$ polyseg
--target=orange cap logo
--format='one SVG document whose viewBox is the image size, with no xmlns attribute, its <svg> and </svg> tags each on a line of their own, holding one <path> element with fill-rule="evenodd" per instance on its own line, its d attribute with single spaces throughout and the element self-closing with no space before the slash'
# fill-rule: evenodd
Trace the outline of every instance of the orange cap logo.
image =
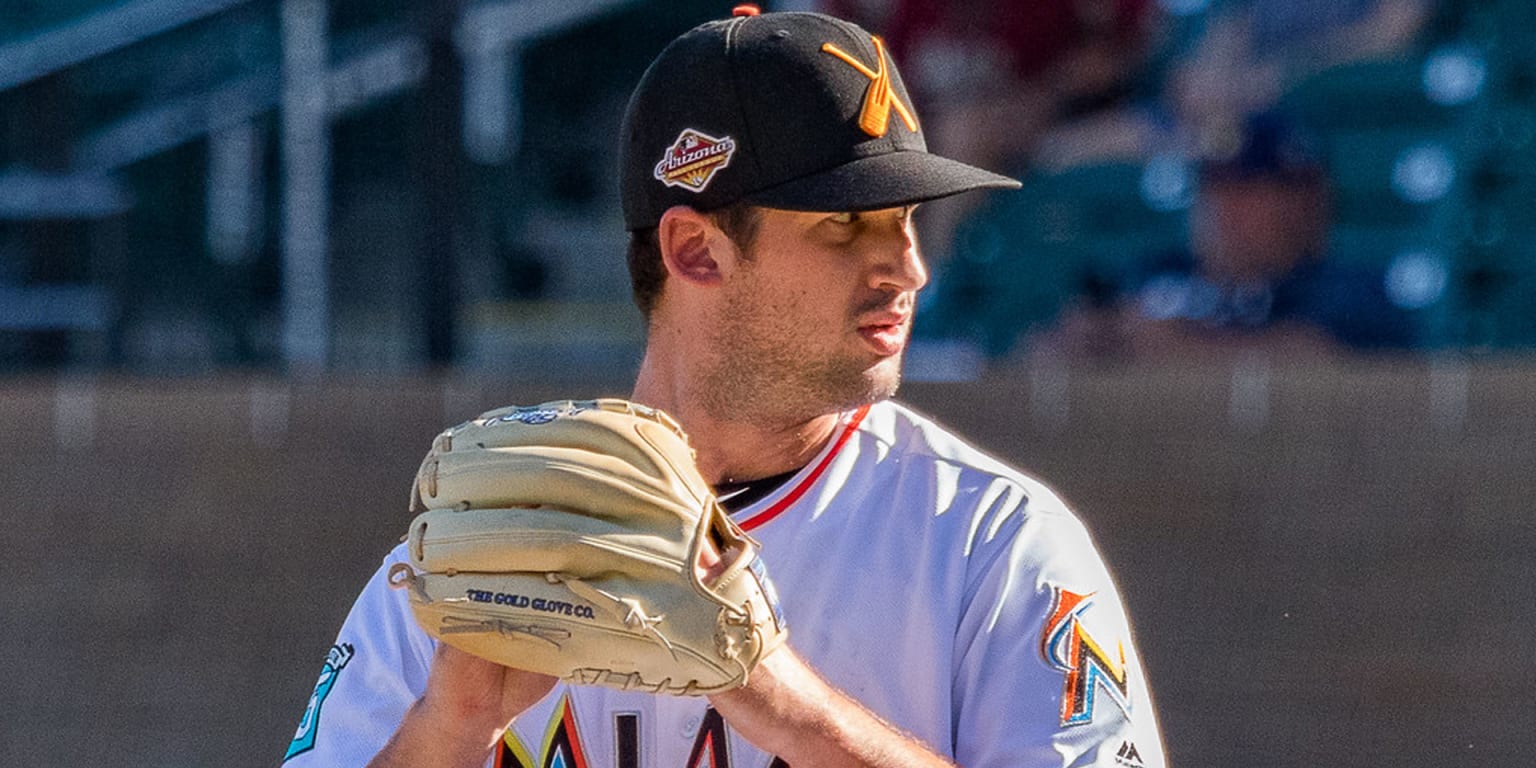
<svg viewBox="0 0 1536 768">
<path fill-rule="evenodd" d="M 865 94 L 858 123 L 861 130 L 873 137 L 882 137 L 888 132 L 891 110 L 896 111 L 910 131 L 916 132 L 919 126 L 911 111 L 904 105 L 894 91 L 883 43 L 878 36 L 872 36 L 877 58 L 877 68 L 872 70 L 854 57 L 831 43 L 825 43 L 821 50 L 844 61 L 871 81 Z"/>
</svg>

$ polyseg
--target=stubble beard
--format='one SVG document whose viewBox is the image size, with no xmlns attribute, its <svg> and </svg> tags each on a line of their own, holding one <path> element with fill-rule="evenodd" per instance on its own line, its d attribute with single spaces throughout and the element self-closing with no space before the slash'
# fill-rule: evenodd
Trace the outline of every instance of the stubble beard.
<svg viewBox="0 0 1536 768">
<path fill-rule="evenodd" d="M 711 347 L 717 352 L 701 378 L 704 388 L 698 399 L 711 416 L 771 428 L 801 423 L 822 415 L 847 410 L 893 397 L 900 385 L 902 357 L 901 353 L 872 364 L 867 358 L 844 356 L 819 356 L 792 341 L 793 333 L 764 333 L 759 317 L 728 312 L 714 324 Z"/>
</svg>

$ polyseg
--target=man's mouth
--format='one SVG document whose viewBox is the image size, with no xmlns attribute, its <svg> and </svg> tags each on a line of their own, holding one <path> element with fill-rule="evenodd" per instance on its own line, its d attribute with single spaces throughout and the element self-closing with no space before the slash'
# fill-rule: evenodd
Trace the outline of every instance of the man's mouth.
<svg viewBox="0 0 1536 768">
<path fill-rule="evenodd" d="M 910 316 L 898 313 L 881 313 L 875 316 L 866 318 L 858 327 L 859 333 L 878 355 L 889 356 L 899 354 L 905 346 L 910 325 Z"/>
</svg>

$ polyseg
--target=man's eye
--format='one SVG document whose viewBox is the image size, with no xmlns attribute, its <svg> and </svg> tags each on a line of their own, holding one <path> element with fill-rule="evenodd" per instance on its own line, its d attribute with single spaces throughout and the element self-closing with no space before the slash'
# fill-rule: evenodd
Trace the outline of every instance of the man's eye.
<svg viewBox="0 0 1536 768">
<path fill-rule="evenodd" d="M 845 212 L 828 217 L 828 221 L 838 224 L 846 225 L 854 223 L 857 219 L 857 214 L 850 212 Z"/>
</svg>

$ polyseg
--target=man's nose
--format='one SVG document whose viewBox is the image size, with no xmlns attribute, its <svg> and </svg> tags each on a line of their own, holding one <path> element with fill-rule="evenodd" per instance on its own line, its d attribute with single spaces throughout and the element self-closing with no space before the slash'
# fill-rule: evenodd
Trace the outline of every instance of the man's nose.
<svg viewBox="0 0 1536 768">
<path fill-rule="evenodd" d="M 902 291 L 918 291 L 928 282 L 929 274 L 921 253 L 916 232 L 910 220 L 906 219 L 894 227 L 889 238 L 883 238 L 880 247 L 881 258 L 872 278 L 872 287 L 882 289 L 890 287 Z"/>
</svg>

